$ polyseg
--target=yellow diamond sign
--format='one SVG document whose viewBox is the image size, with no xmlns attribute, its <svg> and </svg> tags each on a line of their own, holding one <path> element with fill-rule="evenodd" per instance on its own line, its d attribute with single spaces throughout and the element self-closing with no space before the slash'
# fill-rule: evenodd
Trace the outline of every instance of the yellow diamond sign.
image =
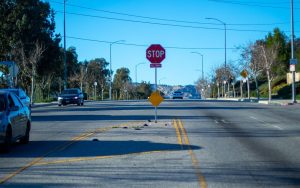
<svg viewBox="0 0 300 188">
<path fill-rule="evenodd" d="M 243 78 L 246 78 L 248 76 L 248 72 L 244 69 L 240 74 Z"/>
<path fill-rule="evenodd" d="M 164 100 L 162 96 L 161 96 L 159 91 L 155 91 L 157 92 L 153 92 L 149 98 L 149 100 L 152 104 L 152 105 L 156 107 L 159 106 L 160 103 Z"/>
</svg>

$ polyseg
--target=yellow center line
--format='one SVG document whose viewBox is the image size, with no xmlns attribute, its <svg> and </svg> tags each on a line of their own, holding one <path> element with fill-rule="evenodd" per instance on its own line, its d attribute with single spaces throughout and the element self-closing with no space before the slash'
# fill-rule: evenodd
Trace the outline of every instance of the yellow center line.
<svg viewBox="0 0 300 188">
<path fill-rule="evenodd" d="M 198 177 L 198 182 L 201 188 L 207 188 L 207 184 L 205 178 L 202 173 L 200 169 L 199 161 L 198 161 L 196 156 L 190 144 L 186 130 L 181 120 L 179 118 L 176 123 L 176 120 L 174 120 L 174 127 L 177 127 L 178 130 L 178 125 L 180 129 L 179 133 L 183 134 L 179 136 L 180 138 L 180 140 L 183 136 L 184 144 L 188 146 L 189 151 L 188 151 L 190 156 L 191 156 L 192 163 L 196 171 L 196 173 Z M 177 129 L 176 132 L 177 134 Z M 178 134 L 177 135 L 178 137 Z"/>
<path fill-rule="evenodd" d="M 43 155 L 31 161 L 31 162 L 20 168 L 14 172 L 12 173 L 0 180 L 0 185 L 4 183 L 10 179 L 17 175 L 23 171 L 29 168 L 42 160 L 44 160 L 42 159 L 51 153 L 54 152 L 60 148 L 62 146 L 59 146 L 49 151 Z"/>
<path fill-rule="evenodd" d="M 173 120 L 173 125 L 176 131 L 177 136 L 178 144 L 181 145 L 181 150 L 182 148 L 182 140 L 180 132 L 177 124 L 175 120 Z"/>
</svg>

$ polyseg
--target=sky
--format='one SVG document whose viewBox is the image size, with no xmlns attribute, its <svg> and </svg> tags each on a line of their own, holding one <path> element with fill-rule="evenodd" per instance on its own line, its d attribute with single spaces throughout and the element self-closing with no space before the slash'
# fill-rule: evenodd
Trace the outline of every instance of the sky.
<svg viewBox="0 0 300 188">
<path fill-rule="evenodd" d="M 162 68 L 157 68 L 157 84 L 180 85 L 194 84 L 202 75 L 202 57 L 199 53 L 203 55 L 203 67 L 204 77 L 210 77 L 216 67 L 223 66 L 225 62 L 225 37 L 224 26 L 219 21 L 205 18 L 214 18 L 226 23 L 227 63 L 232 62 L 237 63 L 240 58 L 240 52 L 237 48 L 263 38 L 276 27 L 280 28 L 289 38 L 291 31 L 290 0 L 267 0 L 263 1 L 255 0 L 139 0 L 66 0 L 66 39 L 67 47 L 74 46 L 77 52 L 79 61 L 89 60 L 97 58 L 105 58 L 111 65 L 114 72 L 119 68 L 124 67 L 129 68 L 131 77 L 134 83 L 137 71 L 137 81 L 155 82 L 155 70 L 150 67 L 150 63 L 146 58 L 146 49 L 152 44 L 160 44 L 166 49 L 166 57 L 162 64 Z M 63 0 L 43 0 L 49 3 L 55 12 L 56 32 L 63 36 Z M 294 0 L 294 24 L 296 38 L 300 36 L 300 0 Z M 111 45 L 111 63 L 110 60 L 110 43 L 120 40 L 123 41 Z"/>
</svg>

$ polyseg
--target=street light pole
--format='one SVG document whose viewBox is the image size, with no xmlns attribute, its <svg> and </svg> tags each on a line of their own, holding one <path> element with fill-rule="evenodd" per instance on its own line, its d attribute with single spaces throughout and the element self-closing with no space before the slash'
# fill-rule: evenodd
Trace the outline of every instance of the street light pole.
<svg viewBox="0 0 300 188">
<path fill-rule="evenodd" d="M 64 27 L 63 25 L 64 29 L 64 89 L 68 88 L 67 87 L 67 65 L 66 60 L 67 62 L 66 51 L 66 18 L 65 11 L 66 7 L 65 5 L 67 0 L 64 0 L 64 23 L 63 21 Z"/>
<path fill-rule="evenodd" d="M 198 52 L 190 52 L 196 54 L 201 55 L 202 59 L 202 80 L 204 80 L 204 74 L 203 61 L 203 54 L 202 54 Z"/>
<path fill-rule="evenodd" d="M 294 59 L 294 11 L 293 0 L 291 0 L 291 60 L 290 64 L 295 64 L 296 67 L 296 59 Z M 292 73 L 292 103 L 297 103 L 295 95 L 296 95 L 295 88 L 295 70 L 293 70 Z"/>
<path fill-rule="evenodd" d="M 216 18 L 205 18 L 211 20 L 215 20 L 219 22 L 224 25 L 225 39 L 224 46 L 225 44 L 225 73 L 226 71 L 227 54 L 227 28 L 226 23 Z"/>
<path fill-rule="evenodd" d="M 120 42 L 125 42 L 125 40 L 120 40 L 112 42 L 110 44 L 110 74 L 109 72 L 110 77 L 109 90 L 109 100 L 112 100 L 112 55 L 111 50 L 112 52 L 111 48 L 112 50 L 112 45 Z"/>
<path fill-rule="evenodd" d="M 139 65 L 146 64 L 145 62 L 142 62 L 135 65 L 135 76 L 136 86 L 138 82 L 137 79 L 137 69 Z"/>
</svg>

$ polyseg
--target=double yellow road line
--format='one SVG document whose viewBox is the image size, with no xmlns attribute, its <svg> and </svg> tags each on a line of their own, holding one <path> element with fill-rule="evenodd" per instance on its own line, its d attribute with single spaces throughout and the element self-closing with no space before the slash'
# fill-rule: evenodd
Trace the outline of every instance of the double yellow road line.
<svg viewBox="0 0 300 188">
<path fill-rule="evenodd" d="M 180 119 L 176 119 L 178 120 L 173 120 L 173 125 L 176 131 L 178 143 L 181 147 L 183 150 L 183 147 L 187 147 L 189 154 L 191 157 L 192 162 L 194 169 L 195 167 L 196 174 L 198 178 L 198 182 L 200 187 L 202 188 L 206 188 L 207 186 L 206 180 L 205 179 L 200 169 L 200 164 L 190 144 L 186 130 L 183 123 Z"/>
</svg>

